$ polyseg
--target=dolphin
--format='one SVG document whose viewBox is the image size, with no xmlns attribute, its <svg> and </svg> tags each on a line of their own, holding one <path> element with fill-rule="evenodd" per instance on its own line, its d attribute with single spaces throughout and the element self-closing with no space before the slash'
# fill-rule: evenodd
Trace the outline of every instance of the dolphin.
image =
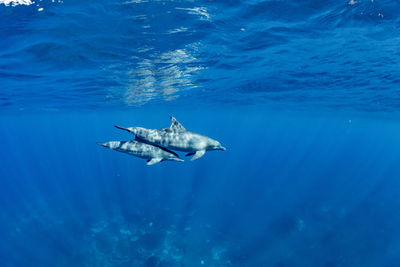
<svg viewBox="0 0 400 267">
<path fill-rule="evenodd" d="M 178 161 L 182 162 L 185 160 L 180 159 L 178 155 L 174 152 L 167 149 L 145 143 L 140 142 L 134 140 L 130 141 L 112 141 L 103 143 L 99 142 L 97 144 L 102 146 L 108 148 L 135 156 L 146 159 L 148 158 L 147 165 L 152 165 L 162 161 L 168 160 L 173 161 Z"/>
<path fill-rule="evenodd" d="M 167 148 L 173 150 L 188 152 L 187 156 L 195 155 L 191 159 L 191 161 L 198 159 L 204 155 L 206 151 L 215 150 L 227 150 L 218 141 L 200 134 L 188 131 L 173 117 L 171 115 L 171 125 L 169 128 L 157 129 L 148 129 L 140 127 L 133 127 L 125 128 L 115 125 L 115 127 L 129 132 L 135 135 L 138 141 Z"/>
</svg>

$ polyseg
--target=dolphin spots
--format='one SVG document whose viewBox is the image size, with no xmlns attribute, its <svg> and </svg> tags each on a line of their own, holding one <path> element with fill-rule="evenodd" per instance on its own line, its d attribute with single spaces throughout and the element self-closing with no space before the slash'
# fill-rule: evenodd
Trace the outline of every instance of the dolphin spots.
<svg viewBox="0 0 400 267">
<path fill-rule="evenodd" d="M 192 161 L 200 158 L 204 155 L 206 151 L 219 150 L 227 150 L 218 141 L 206 136 L 186 130 L 184 126 L 173 117 L 171 115 L 171 124 L 169 128 L 155 129 L 149 129 L 141 127 L 130 127 L 126 128 L 114 125 L 116 128 L 127 131 L 135 135 L 135 140 L 129 141 L 129 147 L 121 149 L 115 148 L 117 151 L 148 159 L 148 166 L 165 160 L 176 161 L 184 161 L 172 150 L 180 151 L 189 153 L 185 156 L 193 155 Z"/>
</svg>

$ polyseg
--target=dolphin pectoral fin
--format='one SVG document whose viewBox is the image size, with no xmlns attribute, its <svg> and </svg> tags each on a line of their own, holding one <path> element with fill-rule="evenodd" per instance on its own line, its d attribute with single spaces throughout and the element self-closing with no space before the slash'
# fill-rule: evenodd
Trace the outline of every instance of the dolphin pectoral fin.
<svg viewBox="0 0 400 267">
<path fill-rule="evenodd" d="M 186 157 L 191 156 L 195 154 L 195 152 L 191 152 L 185 155 Z"/>
<path fill-rule="evenodd" d="M 194 155 L 191 159 L 191 161 L 192 161 L 196 160 L 200 158 L 204 155 L 206 151 L 204 150 L 199 150 L 201 151 L 196 151 Z"/>
<path fill-rule="evenodd" d="M 158 163 L 162 161 L 162 158 L 152 158 L 152 159 L 147 161 L 146 165 L 152 165 Z"/>
</svg>

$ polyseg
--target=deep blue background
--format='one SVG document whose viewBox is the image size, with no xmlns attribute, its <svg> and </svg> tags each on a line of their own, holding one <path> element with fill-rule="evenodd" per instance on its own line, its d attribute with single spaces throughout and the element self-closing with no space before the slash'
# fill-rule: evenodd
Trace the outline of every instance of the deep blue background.
<svg viewBox="0 0 400 267">
<path fill-rule="evenodd" d="M 207 134 L 221 141 L 228 151 L 207 152 L 203 158 L 194 162 L 165 162 L 152 166 L 146 166 L 145 161 L 96 146 L 95 141 L 130 139 L 130 135 L 111 126 L 116 122 L 122 125 L 138 124 L 148 127 L 167 127 L 169 123 L 167 112 L 141 109 L 132 112 L 100 111 L 82 114 L 73 112 L 2 117 L 1 175 L 1 258 L 11 266 L 108 266 L 140 266 L 153 254 L 167 266 L 200 266 L 203 259 L 208 266 L 329 266 L 395 266 L 399 263 L 400 235 L 399 165 L 400 127 L 397 122 L 382 118 L 368 119 L 361 117 L 301 114 L 289 112 L 270 112 L 259 107 L 237 110 L 221 109 L 187 111 L 177 109 L 174 114 L 187 129 Z M 130 242 L 122 230 L 130 229 L 139 240 Z M 159 266 L 150 261 L 149 266 Z"/>
<path fill-rule="evenodd" d="M 399 58 L 400 5 L 398 1 L 347 1 L 209 1 L 187 2 L 147 1 L 69 1 L 59 2 L 43 1 L 33 5 L 12 7 L 0 5 L 0 266 L 327 266 L 400 266 L 400 189 Z M 198 161 L 167 162 L 146 167 L 144 160 L 96 146 L 97 141 L 129 140 L 132 136 L 113 127 L 114 124 L 155 128 L 169 127 L 169 115 L 175 116 L 187 129 L 219 140 L 228 151 L 211 151 Z"/>
</svg>

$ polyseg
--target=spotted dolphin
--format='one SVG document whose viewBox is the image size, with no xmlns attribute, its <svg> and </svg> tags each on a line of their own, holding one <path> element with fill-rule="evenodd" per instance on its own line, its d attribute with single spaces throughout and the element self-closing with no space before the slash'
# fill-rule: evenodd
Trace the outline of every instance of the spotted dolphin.
<svg viewBox="0 0 400 267">
<path fill-rule="evenodd" d="M 188 131 L 173 117 L 171 117 L 171 125 L 169 128 L 157 129 L 148 129 L 140 127 L 133 127 L 125 128 L 118 126 L 114 126 L 117 128 L 128 131 L 136 136 L 136 140 L 150 144 L 164 147 L 168 149 L 180 151 L 188 152 L 187 156 L 195 155 L 191 159 L 192 161 L 198 159 L 204 155 L 206 151 L 215 150 L 227 150 L 218 141 L 200 134 Z"/>
<path fill-rule="evenodd" d="M 110 148 L 110 149 L 129 154 L 141 158 L 148 159 L 147 165 L 152 165 L 165 160 L 174 161 L 178 161 L 182 162 L 185 160 L 180 159 L 178 155 L 174 152 L 167 149 L 133 140 L 131 141 L 113 141 L 101 143 L 102 142 L 96 143 L 104 147 Z"/>
</svg>

